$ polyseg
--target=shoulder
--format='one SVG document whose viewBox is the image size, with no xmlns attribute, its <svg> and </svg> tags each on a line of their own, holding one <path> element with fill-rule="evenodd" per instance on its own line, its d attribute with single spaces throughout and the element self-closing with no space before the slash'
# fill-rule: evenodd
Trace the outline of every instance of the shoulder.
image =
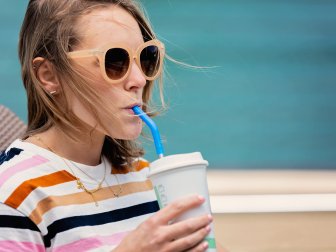
<svg viewBox="0 0 336 252">
<path fill-rule="evenodd" d="M 1 153 L 0 154 L 0 165 L 2 165 L 7 162 L 8 162 L 14 158 L 20 155 L 21 152 L 23 152 L 23 150 L 24 149 L 13 146 L 11 146 L 6 149 L 8 150 L 6 150 Z"/>
<path fill-rule="evenodd" d="M 43 159 L 41 155 L 37 155 L 39 154 L 31 148 L 29 148 L 29 144 L 23 142 L 19 139 L 17 139 L 4 151 L 0 154 L 0 167 L 1 165 L 0 174 L 5 168 L 3 167 L 8 167 L 12 165 L 22 161 L 32 159 L 30 158 L 42 160 Z"/>
<path fill-rule="evenodd" d="M 55 155 L 44 149 L 33 144 L 17 139 L 4 151 L 0 155 L 0 179 L 2 175 L 3 177 L 3 173 L 7 173 L 9 168 L 13 172 L 19 172 L 24 171 L 27 169 L 34 168 L 42 164 L 55 161 Z"/>
<path fill-rule="evenodd" d="M 24 181 L 29 180 L 32 176 L 29 168 L 34 168 L 44 161 L 42 157 L 35 155 L 31 152 L 24 149 L 23 146 L 20 146 L 20 140 L 15 140 L 0 156 L 0 202 L 7 204 L 6 200 L 10 195 L 16 191 L 18 187 L 24 183 Z"/>
<path fill-rule="evenodd" d="M 25 212 L 29 211 L 25 207 L 33 205 L 38 198 L 36 195 L 40 195 L 38 192 L 47 187 L 68 182 L 75 179 L 65 171 L 61 169 L 63 168 L 45 150 L 31 144 L 17 140 L 1 155 L 0 176 L 0 202 L 19 210 Z M 23 201 L 26 203 L 22 205 Z"/>
<path fill-rule="evenodd" d="M 18 144 L 20 140 L 17 140 L 9 146 L 5 151 L 0 154 L 0 190 L 7 180 L 14 176 L 18 173 L 25 170 L 28 167 L 34 164 L 36 164 L 39 162 L 33 162 L 31 161 L 39 157 L 36 157 L 31 153 L 26 151 Z"/>
<path fill-rule="evenodd" d="M 17 140 L 11 144 L 4 152 L 0 154 L 0 189 L 3 184 L 9 179 L 14 176 L 20 174 L 21 176 L 24 171 L 30 170 L 36 167 L 49 161 L 48 159 L 38 153 L 26 148 L 21 140 Z"/>
</svg>

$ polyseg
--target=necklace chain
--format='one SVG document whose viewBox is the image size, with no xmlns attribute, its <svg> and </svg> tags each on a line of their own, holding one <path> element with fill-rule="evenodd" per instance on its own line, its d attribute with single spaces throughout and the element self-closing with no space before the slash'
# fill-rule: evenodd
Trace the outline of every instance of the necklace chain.
<svg viewBox="0 0 336 252">
<path fill-rule="evenodd" d="M 94 178 L 84 171 L 78 166 L 73 162 L 71 162 L 75 167 L 87 176 L 98 183 L 98 184 L 102 185 L 103 181 L 104 182 L 109 186 L 109 185 L 106 180 L 105 173 L 103 180 L 99 182 Z M 116 179 L 118 186 L 118 192 L 116 193 L 110 188 L 111 191 L 115 197 L 119 197 L 119 196 L 122 192 L 122 187 L 120 183 L 117 175 L 115 174 L 113 174 Z M 95 191 L 93 190 L 91 190 L 92 192 L 93 193 L 99 190 L 99 189 Z M 77 185 L 77 187 L 81 188 L 81 185 Z M 105 166 L 105 161 L 103 161 L 104 163 Z M 106 170 L 106 167 L 105 168 Z"/>
<path fill-rule="evenodd" d="M 111 191 L 115 197 L 119 197 L 119 196 L 122 192 L 122 187 L 120 183 L 119 182 L 118 177 L 114 174 L 115 177 L 118 184 L 118 191 L 116 194 L 111 187 L 109 185 L 106 180 L 104 180 L 107 185 L 108 185 L 108 187 Z"/>
<path fill-rule="evenodd" d="M 90 195 L 95 203 L 95 204 L 98 208 L 98 203 L 95 197 L 94 198 L 94 193 L 100 190 L 104 181 L 107 185 L 106 176 L 106 164 L 104 159 L 102 157 L 102 161 L 104 164 L 104 175 L 101 181 L 99 182 L 90 175 L 84 171 L 72 161 L 68 160 L 71 164 L 88 177 L 95 181 L 98 185 L 96 188 L 92 189 L 88 189 L 81 180 L 75 173 L 73 170 L 63 157 L 62 157 L 58 155 L 63 161 L 69 169 L 75 178 L 76 178 L 77 188 L 82 190 Z M 47 145 L 39 136 L 33 135 L 29 137 L 31 137 L 35 138 L 39 141 L 50 151 L 56 154 L 57 154 L 54 150 Z M 110 188 L 111 191 L 115 197 L 119 197 L 119 196 L 122 192 L 122 188 L 119 182 L 118 177 L 114 174 L 115 177 L 117 181 L 119 188 L 118 192 L 116 193 Z"/>
</svg>

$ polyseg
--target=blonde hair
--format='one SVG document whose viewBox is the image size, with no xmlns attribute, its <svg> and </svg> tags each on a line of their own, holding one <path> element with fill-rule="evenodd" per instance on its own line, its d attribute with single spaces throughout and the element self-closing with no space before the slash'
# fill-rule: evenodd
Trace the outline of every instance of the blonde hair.
<svg viewBox="0 0 336 252">
<path fill-rule="evenodd" d="M 111 5 L 118 5 L 130 13 L 138 23 L 145 42 L 156 37 L 141 7 L 135 1 L 127 0 L 30 0 L 27 9 L 20 33 L 19 42 L 19 54 L 22 70 L 22 78 L 27 93 L 28 105 L 28 127 L 25 137 L 47 130 L 52 126 L 61 127 L 65 134 L 75 141 L 80 139 L 83 129 L 87 132 L 91 130 L 76 116 L 69 110 L 67 104 L 61 104 L 44 90 L 35 75 L 33 59 L 37 57 L 41 57 L 51 62 L 62 84 L 68 86 L 95 117 L 98 123 L 104 127 L 98 115 L 99 113 L 108 118 L 113 116 L 108 108 L 88 83 L 71 65 L 66 54 L 70 51 L 79 43 L 80 39 L 76 31 L 76 20 L 94 10 Z M 143 150 L 134 141 L 115 139 L 106 136 L 103 147 L 102 155 L 106 156 L 116 168 L 122 168 L 125 164 L 130 165 L 134 158 L 143 155 Z M 143 110 L 147 113 L 153 88 L 153 81 L 147 81 L 143 94 Z M 162 98 L 162 75 L 160 80 L 160 93 Z M 62 88 L 61 94 L 65 95 Z"/>
</svg>

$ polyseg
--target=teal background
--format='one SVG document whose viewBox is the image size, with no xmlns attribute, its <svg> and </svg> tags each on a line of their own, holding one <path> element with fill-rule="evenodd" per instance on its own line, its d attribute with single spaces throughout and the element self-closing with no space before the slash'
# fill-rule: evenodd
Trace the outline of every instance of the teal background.
<svg viewBox="0 0 336 252">
<path fill-rule="evenodd" d="M 201 151 L 205 159 L 209 161 L 211 168 L 226 169 L 274 169 L 336 169 L 336 1 L 328 0 L 276 0 L 212 0 L 208 1 L 194 0 L 144 0 L 143 2 L 159 38 L 165 43 L 169 55 L 178 60 L 204 68 L 196 70 L 179 66 L 168 62 L 165 83 L 166 90 L 165 94 L 169 107 L 165 113 L 155 119 L 165 140 L 164 145 L 167 154 Z M 0 18 L 1 49 L 0 66 L 0 103 L 6 105 L 26 121 L 26 100 L 20 77 L 20 71 L 16 52 L 19 28 L 23 17 L 27 1 L 1 1 Z M 146 157 L 151 160 L 156 158 L 153 144 L 149 141 L 145 141 L 145 146 L 148 151 Z"/>
</svg>

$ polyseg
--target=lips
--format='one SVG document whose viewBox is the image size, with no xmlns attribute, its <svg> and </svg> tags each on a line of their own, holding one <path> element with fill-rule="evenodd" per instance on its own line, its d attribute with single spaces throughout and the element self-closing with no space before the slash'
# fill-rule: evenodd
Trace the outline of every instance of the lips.
<svg viewBox="0 0 336 252">
<path fill-rule="evenodd" d="M 142 107 L 142 103 L 132 103 L 134 104 L 130 104 L 129 106 L 124 107 L 124 109 L 131 109 L 136 106 Z"/>
</svg>

